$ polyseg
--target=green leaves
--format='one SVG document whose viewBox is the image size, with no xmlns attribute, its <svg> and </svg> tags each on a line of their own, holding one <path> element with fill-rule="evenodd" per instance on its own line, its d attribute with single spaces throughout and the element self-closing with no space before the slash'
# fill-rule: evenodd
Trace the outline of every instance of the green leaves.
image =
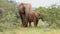
<svg viewBox="0 0 60 34">
<path fill-rule="evenodd" d="M 57 7 L 55 7 L 56 5 L 53 5 L 47 8 L 44 7 L 40 7 L 34 10 L 38 10 L 41 14 L 45 15 L 46 18 L 43 19 L 46 19 L 46 20 L 48 23 L 51 24 L 51 25 L 55 23 L 57 27 L 57 24 L 60 24 L 59 22 L 60 22 L 60 8 L 58 6 Z M 56 23 L 58 23 L 56 24 Z"/>
<path fill-rule="evenodd" d="M 1 7 L 0 11 L 1 9 L 0 18 L 0 27 L 1 25 L 0 29 L 1 28 L 5 29 L 6 27 L 6 29 L 15 28 L 19 25 L 21 25 L 17 22 L 21 22 L 17 20 L 16 13 L 16 6 L 11 3 L 7 2 L 5 1 L 7 0 L 0 0 L 0 9 Z"/>
</svg>

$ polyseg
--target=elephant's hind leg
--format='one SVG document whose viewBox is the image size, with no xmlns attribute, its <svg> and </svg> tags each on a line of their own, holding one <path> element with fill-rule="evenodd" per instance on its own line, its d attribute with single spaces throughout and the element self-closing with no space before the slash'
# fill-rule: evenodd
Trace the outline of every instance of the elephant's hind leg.
<svg viewBox="0 0 60 34">
<path fill-rule="evenodd" d="M 38 23 L 38 19 L 34 22 L 34 26 L 37 27 Z"/>
<path fill-rule="evenodd" d="M 36 21 L 36 27 L 38 24 L 38 18 Z"/>
<path fill-rule="evenodd" d="M 29 22 L 29 27 L 31 27 L 31 22 Z"/>
</svg>

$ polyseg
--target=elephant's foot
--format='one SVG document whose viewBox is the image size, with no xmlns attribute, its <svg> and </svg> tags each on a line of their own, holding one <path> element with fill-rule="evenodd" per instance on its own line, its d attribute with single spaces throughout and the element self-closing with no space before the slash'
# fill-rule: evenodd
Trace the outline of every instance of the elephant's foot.
<svg viewBox="0 0 60 34">
<path fill-rule="evenodd" d="M 22 23 L 23 27 L 28 27 L 28 23 L 27 25 L 24 21 L 24 23 Z"/>
<path fill-rule="evenodd" d="M 24 27 L 28 27 L 28 25 L 24 25 Z"/>
</svg>

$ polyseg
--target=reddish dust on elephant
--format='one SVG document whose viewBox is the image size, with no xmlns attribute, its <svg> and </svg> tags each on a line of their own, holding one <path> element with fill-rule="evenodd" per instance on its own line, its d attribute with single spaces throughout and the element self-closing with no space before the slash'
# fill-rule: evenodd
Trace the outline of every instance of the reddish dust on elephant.
<svg viewBox="0 0 60 34">
<path fill-rule="evenodd" d="M 42 18 L 41 17 L 41 14 L 38 12 L 37 11 L 33 11 L 31 8 L 31 4 L 29 3 L 21 3 L 18 8 L 19 12 L 19 14 L 21 17 L 21 19 L 23 27 L 27 27 L 29 22 L 29 26 L 31 26 L 31 22 L 34 22 L 34 26 L 36 27 L 38 23 L 39 18 L 38 17 Z"/>
<path fill-rule="evenodd" d="M 36 27 L 38 23 L 39 18 L 38 18 L 40 15 L 41 14 L 35 11 L 31 10 L 29 13 L 28 19 L 29 23 L 29 26 L 31 26 L 31 22 L 34 22 L 34 26 Z"/>
<path fill-rule="evenodd" d="M 18 8 L 20 16 L 21 16 L 22 24 L 25 28 L 26 27 L 28 26 L 28 12 L 30 12 L 31 8 L 31 4 L 27 3 L 21 3 Z"/>
</svg>

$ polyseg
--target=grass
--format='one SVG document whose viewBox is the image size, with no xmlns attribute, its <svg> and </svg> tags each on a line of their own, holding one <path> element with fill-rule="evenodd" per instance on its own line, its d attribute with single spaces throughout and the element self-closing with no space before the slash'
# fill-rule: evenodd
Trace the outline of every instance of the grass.
<svg viewBox="0 0 60 34">
<path fill-rule="evenodd" d="M 49 28 L 45 28 L 43 24 L 44 24 L 40 19 L 38 26 L 39 27 L 34 27 L 33 23 L 32 22 L 32 27 L 29 27 L 25 28 L 21 26 L 18 28 L 11 29 L 5 30 L 2 31 L 1 29 L 0 34 L 60 34 L 60 29 Z"/>
<path fill-rule="evenodd" d="M 26 28 L 23 28 L 23 27 L 19 29 L 17 29 L 6 31 L 0 32 L 0 34 L 60 34 L 60 29 L 50 29 L 48 30 L 46 29 L 47 30 L 38 28 L 33 27 L 29 28 L 30 27 Z"/>
<path fill-rule="evenodd" d="M 47 30 L 42 29 L 38 28 L 40 29 L 36 28 L 21 28 L 18 32 L 17 34 L 60 34 L 60 30 L 53 29 Z"/>
</svg>

